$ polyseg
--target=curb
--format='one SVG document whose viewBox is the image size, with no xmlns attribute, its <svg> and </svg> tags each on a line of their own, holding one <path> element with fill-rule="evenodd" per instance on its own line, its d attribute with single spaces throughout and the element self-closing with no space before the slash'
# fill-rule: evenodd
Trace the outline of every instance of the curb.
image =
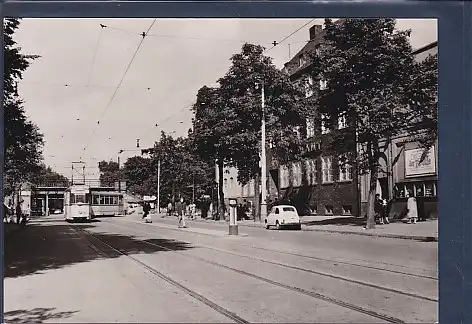
<svg viewBox="0 0 472 324">
<path fill-rule="evenodd" d="M 335 233 L 349 235 L 349 234 L 354 235 L 377 237 L 408 240 L 413 240 L 429 242 L 438 242 L 438 237 L 434 236 L 421 236 L 407 235 L 389 234 L 361 232 L 343 231 L 336 230 L 318 229 L 306 228 L 305 224 L 305 231 L 314 231 L 331 233 Z"/>
<path fill-rule="evenodd" d="M 346 231 L 338 230 L 321 229 L 311 228 L 306 225 L 307 224 L 302 223 L 303 227 L 303 230 L 317 232 L 334 233 L 348 235 L 355 235 L 375 237 L 390 238 L 394 239 L 413 240 L 428 242 L 438 242 L 438 236 L 429 236 L 409 235 L 393 234 L 389 234 L 361 232 Z M 208 220 L 196 219 L 192 221 L 203 223 L 211 223 L 210 221 L 216 224 L 223 224 L 223 221 L 216 221 Z M 238 223 L 239 226 L 251 227 L 256 228 L 265 228 L 259 225 L 245 224 Z"/>
</svg>

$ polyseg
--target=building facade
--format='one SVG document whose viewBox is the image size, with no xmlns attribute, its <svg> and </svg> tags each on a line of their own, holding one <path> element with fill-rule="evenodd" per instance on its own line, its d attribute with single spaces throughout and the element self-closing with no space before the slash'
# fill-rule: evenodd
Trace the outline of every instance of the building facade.
<svg viewBox="0 0 472 324">
<path fill-rule="evenodd" d="M 320 114 L 314 99 L 313 102 L 313 116 L 317 116 L 306 120 L 306 128 L 297 130 L 300 136 L 305 136 L 307 144 L 305 150 L 305 156 L 303 160 L 280 165 L 273 158 L 270 165 L 270 173 L 273 178 L 277 178 L 280 202 L 293 204 L 301 215 L 358 215 L 359 197 L 357 170 L 346 162 L 355 150 L 347 151 L 342 147 L 334 151 L 332 143 L 336 133 L 349 131 L 351 127 L 345 115 L 334 116 L 329 122 L 325 121 L 328 117 Z M 309 42 L 284 66 L 284 70 L 289 76 L 291 81 L 306 88 L 306 97 L 315 99 L 318 94 L 326 88 L 326 83 L 322 80 L 315 80 L 309 75 L 313 63 L 310 59 L 310 54 L 317 51 L 324 44 L 324 31 L 321 25 L 313 25 L 309 31 Z"/>
</svg>

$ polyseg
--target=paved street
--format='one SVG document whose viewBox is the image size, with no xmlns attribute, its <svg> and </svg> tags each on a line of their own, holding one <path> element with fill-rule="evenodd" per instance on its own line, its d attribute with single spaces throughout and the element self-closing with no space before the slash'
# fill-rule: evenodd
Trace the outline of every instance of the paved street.
<svg viewBox="0 0 472 324">
<path fill-rule="evenodd" d="M 161 218 L 153 214 L 153 224 L 144 224 L 138 215 L 119 217 L 100 218 L 91 223 L 67 224 L 60 214 L 31 222 L 25 229 L 11 233 L 5 244 L 5 321 L 18 323 L 39 322 L 235 322 L 242 323 L 283 322 L 392 323 L 437 322 L 438 298 L 437 243 L 310 231 L 271 230 L 255 227 L 240 227 L 241 237 L 226 236 L 227 229 L 220 224 L 189 222 L 189 229 L 177 229 L 176 218 Z"/>
</svg>

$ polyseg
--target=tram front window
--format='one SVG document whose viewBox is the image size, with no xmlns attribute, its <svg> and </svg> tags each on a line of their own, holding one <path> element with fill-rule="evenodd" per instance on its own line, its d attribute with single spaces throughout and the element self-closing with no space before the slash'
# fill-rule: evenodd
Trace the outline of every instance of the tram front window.
<svg viewBox="0 0 472 324">
<path fill-rule="evenodd" d="M 76 194 L 75 197 L 75 203 L 86 203 L 86 199 L 85 194 Z"/>
</svg>

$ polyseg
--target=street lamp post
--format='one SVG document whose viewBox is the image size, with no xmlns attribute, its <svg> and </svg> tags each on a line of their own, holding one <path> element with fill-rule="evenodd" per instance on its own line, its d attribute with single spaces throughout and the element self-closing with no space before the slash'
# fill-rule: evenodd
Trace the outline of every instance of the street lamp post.
<svg viewBox="0 0 472 324">
<path fill-rule="evenodd" d="M 266 135 L 265 112 L 265 97 L 264 84 L 262 81 L 261 88 L 262 104 L 262 108 L 261 137 L 261 192 L 261 204 L 260 221 L 264 222 L 267 216 L 267 204 L 266 200 L 267 196 L 267 189 L 266 187 L 267 183 L 267 179 L 266 172 L 267 174 L 266 166 L 267 168 L 266 159 Z"/>
</svg>

